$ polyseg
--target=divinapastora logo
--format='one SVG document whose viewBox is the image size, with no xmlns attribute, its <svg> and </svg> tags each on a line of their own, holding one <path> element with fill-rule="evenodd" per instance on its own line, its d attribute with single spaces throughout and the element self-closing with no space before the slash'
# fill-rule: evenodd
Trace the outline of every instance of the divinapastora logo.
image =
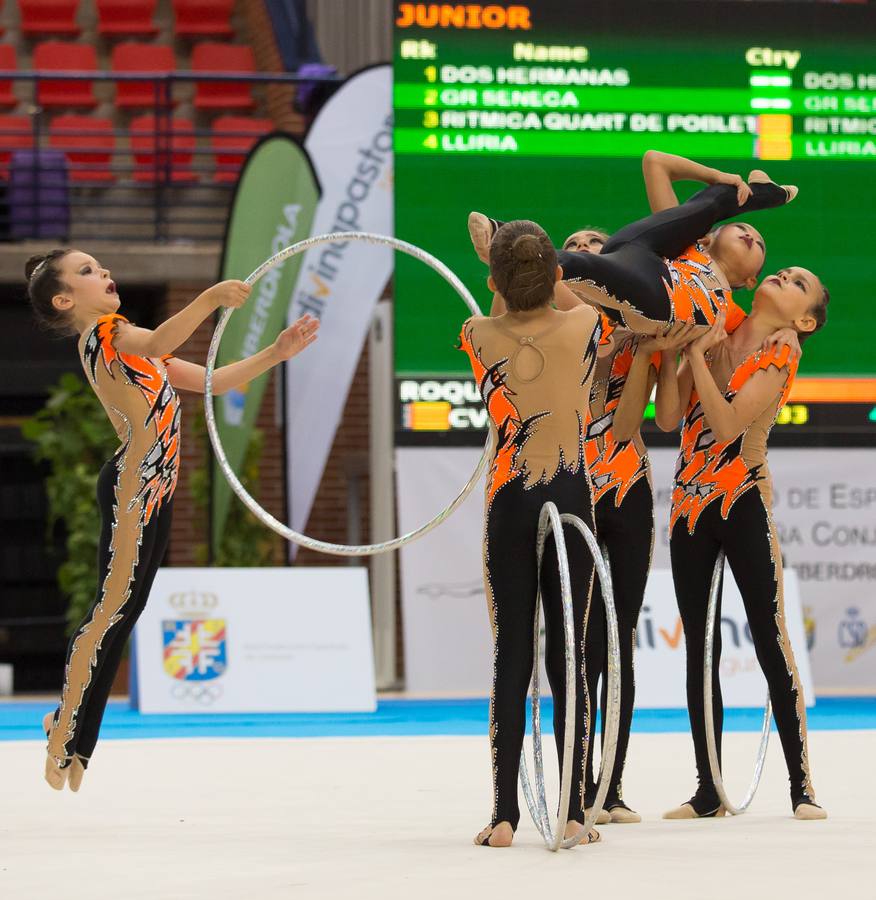
<svg viewBox="0 0 876 900">
<path fill-rule="evenodd" d="M 516 5 L 505 7 L 494 4 L 485 5 L 473 4 L 400 3 L 396 26 L 400 28 L 419 27 L 423 28 L 490 29 L 507 29 L 528 30 L 532 28 L 530 6 Z"/>
</svg>

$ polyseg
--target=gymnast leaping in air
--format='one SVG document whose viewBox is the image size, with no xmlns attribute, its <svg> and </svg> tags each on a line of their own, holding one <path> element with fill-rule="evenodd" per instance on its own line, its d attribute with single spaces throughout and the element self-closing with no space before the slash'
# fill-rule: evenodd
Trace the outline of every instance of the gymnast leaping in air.
<svg viewBox="0 0 876 900">
<path fill-rule="evenodd" d="M 148 598 L 150 588 L 168 543 L 174 494 L 180 465 L 180 403 L 175 389 L 204 392 L 205 367 L 171 356 L 219 306 L 242 307 L 251 289 L 239 280 L 216 284 L 154 330 L 139 328 L 117 313 L 121 300 L 109 271 L 84 251 L 66 249 L 31 258 L 26 265 L 27 292 L 37 323 L 56 333 L 78 336 L 78 352 L 87 380 L 104 407 L 121 444 L 97 476 L 97 501 L 102 521 L 98 559 L 98 588 L 94 603 L 69 643 L 60 705 L 42 721 L 49 743 L 44 775 L 51 788 L 78 791 L 94 749 L 108 697 L 128 637 Z M 241 386 L 304 349 L 317 338 L 318 321 L 305 315 L 279 335 L 272 345 L 247 359 L 216 369 L 213 384 L 215 394 Z"/>
</svg>

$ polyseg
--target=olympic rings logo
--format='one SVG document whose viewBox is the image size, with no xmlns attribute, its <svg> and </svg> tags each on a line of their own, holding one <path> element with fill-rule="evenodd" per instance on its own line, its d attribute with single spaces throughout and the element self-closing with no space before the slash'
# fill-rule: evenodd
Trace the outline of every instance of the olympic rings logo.
<svg viewBox="0 0 876 900">
<path fill-rule="evenodd" d="M 192 701 L 206 707 L 211 705 L 221 698 L 223 693 L 221 685 L 192 683 L 178 683 L 171 690 L 171 696 L 177 701 Z"/>
</svg>

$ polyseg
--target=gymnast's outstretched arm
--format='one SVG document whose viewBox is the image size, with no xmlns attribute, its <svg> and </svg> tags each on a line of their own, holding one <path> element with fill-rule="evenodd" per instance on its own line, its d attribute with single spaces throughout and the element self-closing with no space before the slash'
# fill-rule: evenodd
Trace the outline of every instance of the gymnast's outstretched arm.
<svg viewBox="0 0 876 900">
<path fill-rule="evenodd" d="M 227 280 L 211 286 L 185 307 L 152 330 L 136 326 L 126 321 L 114 322 L 115 334 L 113 345 L 119 352 L 150 357 L 161 357 L 171 354 L 192 335 L 200 324 L 222 306 L 238 308 L 244 304 L 251 291 L 251 286 L 241 281 Z"/>
<path fill-rule="evenodd" d="M 640 338 L 636 351 L 613 418 L 612 427 L 615 439 L 621 441 L 630 440 L 641 425 L 642 419 L 664 357 L 656 361 L 655 354 L 673 353 L 673 367 L 675 352 L 688 344 L 694 337 L 698 327 L 692 323 L 677 320 L 663 334 L 648 338 Z"/>
<path fill-rule="evenodd" d="M 662 431 L 669 432 L 676 430 L 686 413 L 693 387 L 693 377 L 689 366 L 686 361 L 679 367 L 678 358 L 676 350 L 663 351 L 661 355 L 661 363 L 658 375 L 655 402 L 655 422 Z"/>
<path fill-rule="evenodd" d="M 306 314 L 283 331 L 271 345 L 249 357 L 215 369 L 212 384 L 214 395 L 221 395 L 232 389 L 242 387 L 280 363 L 298 354 L 317 339 L 320 321 Z M 174 388 L 203 394 L 205 386 L 205 366 L 171 356 L 165 363 L 170 381 Z"/>
<path fill-rule="evenodd" d="M 721 442 L 732 441 L 749 427 L 753 421 L 773 403 L 790 376 L 790 368 L 787 363 L 783 367 L 773 366 L 756 372 L 729 401 L 715 382 L 704 356 L 705 352 L 727 337 L 724 327 L 724 314 L 720 313 L 710 331 L 690 344 L 686 350 L 686 355 L 706 420 L 715 440 Z"/>
<path fill-rule="evenodd" d="M 737 187 L 737 202 L 741 208 L 751 194 L 751 187 L 740 176 L 705 166 L 687 158 L 654 150 L 648 150 L 643 157 L 643 176 L 651 212 L 655 213 L 678 206 L 679 202 L 673 186 L 674 182 L 684 180 L 698 181 L 708 185 L 713 184 L 731 184 Z"/>
</svg>

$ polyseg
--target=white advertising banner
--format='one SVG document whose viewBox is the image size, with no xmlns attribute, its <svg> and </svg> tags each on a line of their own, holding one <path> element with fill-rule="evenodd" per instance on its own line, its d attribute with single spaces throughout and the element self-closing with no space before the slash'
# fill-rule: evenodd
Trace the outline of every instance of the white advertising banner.
<svg viewBox="0 0 876 900">
<path fill-rule="evenodd" d="M 407 689 L 417 692 L 462 692 L 481 694 L 489 692 L 492 669 L 492 646 L 484 592 L 481 556 L 483 518 L 483 492 L 477 489 L 447 523 L 401 551 L 401 572 Z M 683 635 L 666 555 L 655 551 L 655 564 L 650 577 L 638 629 L 639 648 L 636 657 L 637 706 L 646 707 L 676 707 L 685 705 Z M 408 531 L 430 518 L 450 501 L 476 465 L 480 451 L 473 449 L 398 448 L 396 452 L 400 530 Z M 722 609 L 722 681 L 726 706 L 758 706 L 765 700 L 766 686 L 757 664 L 739 593 L 728 569 Z M 789 630 L 808 703 L 815 699 L 797 580 L 792 570 L 786 578 L 786 606 Z M 665 531 L 669 508 L 657 508 L 657 534 Z"/>
<path fill-rule="evenodd" d="M 390 276 L 394 259 L 390 249 L 362 242 L 341 241 L 312 248 L 305 254 L 290 302 L 289 322 L 308 312 L 322 321 L 318 342 L 287 364 L 287 446 L 290 523 L 293 529 L 304 530 L 318 488 L 376 304 Z M 312 225 L 312 235 L 359 230 L 393 235 L 392 67 L 379 66 L 362 71 L 345 82 L 319 112 L 304 141 L 323 190 Z"/>
<path fill-rule="evenodd" d="M 644 602 L 637 629 L 637 647 L 635 659 L 636 705 L 644 708 L 685 706 L 685 662 L 683 629 L 676 602 L 671 570 L 654 566 L 650 572 Z M 740 593 L 728 567 L 726 567 L 721 612 L 722 650 L 720 668 L 723 699 L 726 707 L 750 707 L 764 704 L 767 694 L 767 686 L 757 661 Z M 813 705 L 815 697 L 796 574 L 791 570 L 785 577 L 785 603 L 787 626 L 807 704 Z"/>
<path fill-rule="evenodd" d="M 768 452 L 774 492 L 774 516 L 787 569 L 793 569 L 797 575 L 816 690 L 833 693 L 876 692 L 876 453 L 871 449 L 823 448 L 803 449 L 774 448 Z M 675 450 L 661 449 L 650 451 L 654 474 L 656 531 L 654 566 L 669 567 L 668 532 L 670 489 L 676 458 Z"/>
<path fill-rule="evenodd" d="M 482 482 L 448 520 L 425 536 L 400 550 L 400 566 L 406 689 L 413 692 L 489 694 L 492 674 L 492 644 L 483 582 L 482 545 L 484 496 Z M 452 500 L 473 472 L 481 453 L 473 449 L 396 448 L 396 466 L 399 533 L 406 533 L 429 520 Z"/>
<path fill-rule="evenodd" d="M 135 628 L 136 688 L 135 704 L 142 713 L 316 712 L 375 711 L 376 705 L 367 569 L 358 567 L 341 568 L 160 568 L 145 610 Z"/>
</svg>

